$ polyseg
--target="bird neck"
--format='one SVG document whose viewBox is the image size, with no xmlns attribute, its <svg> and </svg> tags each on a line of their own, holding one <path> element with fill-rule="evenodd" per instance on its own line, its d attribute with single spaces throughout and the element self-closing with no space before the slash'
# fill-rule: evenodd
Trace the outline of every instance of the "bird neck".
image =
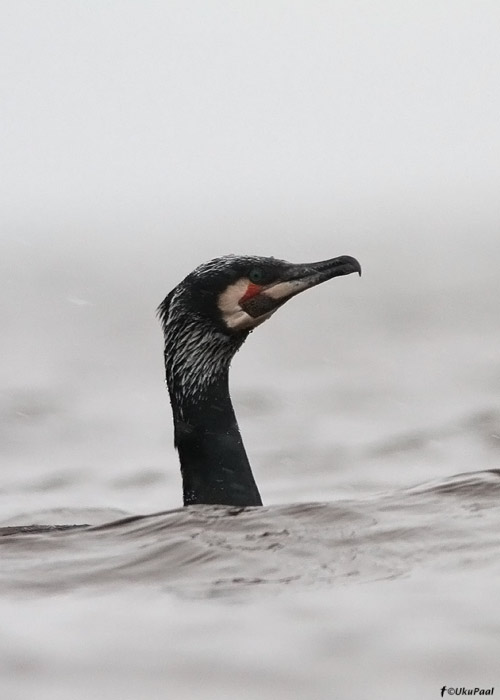
<svg viewBox="0 0 500 700">
<path fill-rule="evenodd" d="M 179 454 L 183 484 L 184 505 L 203 504 L 214 504 L 244 506 L 261 506 L 262 502 L 251 469 L 239 429 L 230 396 L 228 376 L 232 352 L 225 362 L 219 362 L 216 370 L 197 378 L 195 382 L 189 376 L 177 374 L 172 356 L 166 357 L 167 379 L 174 419 L 175 444 Z M 212 371 L 216 363 L 211 363 Z"/>
</svg>

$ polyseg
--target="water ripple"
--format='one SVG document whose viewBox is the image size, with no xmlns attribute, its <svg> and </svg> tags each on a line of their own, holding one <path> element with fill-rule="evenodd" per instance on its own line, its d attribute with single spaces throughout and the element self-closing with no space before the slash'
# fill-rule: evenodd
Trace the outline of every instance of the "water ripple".
<svg viewBox="0 0 500 700">
<path fill-rule="evenodd" d="M 3 564 L 0 580 L 1 592 L 17 595 L 32 591 L 51 594 L 60 591 L 140 585 L 173 592 L 183 596 L 206 597 L 249 594 L 263 587 L 275 591 L 291 586 L 307 588 L 342 584 L 348 581 L 362 582 L 406 576 L 416 568 L 452 571 L 490 566 L 500 555 L 500 472 L 492 470 L 458 475 L 444 480 L 361 500 L 345 500 L 333 503 L 310 503 L 258 508 L 240 508 L 216 506 L 195 506 L 150 515 L 130 516 L 95 526 L 59 526 L 53 525 L 0 528 Z"/>
</svg>

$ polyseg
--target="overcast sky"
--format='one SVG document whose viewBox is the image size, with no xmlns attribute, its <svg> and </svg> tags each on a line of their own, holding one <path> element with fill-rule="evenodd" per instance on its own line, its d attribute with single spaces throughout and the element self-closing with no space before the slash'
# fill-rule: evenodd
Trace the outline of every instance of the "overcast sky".
<svg viewBox="0 0 500 700">
<path fill-rule="evenodd" d="M 391 0 L 365 1 L 229 0 L 136 0 L 18 0 L 0 5 L 1 137 L 1 237 L 16 245 L 49 235 L 57 246 L 84 244 L 91 239 L 121 237 L 123 245 L 156 238 L 198 244 L 217 232 L 231 243 L 241 235 L 244 243 L 231 248 L 256 252 L 249 235 L 264 246 L 291 235 L 309 240 L 321 231 L 336 230 L 340 238 L 354 229 L 380 236 L 393 226 L 412 237 L 411 216 L 420 235 L 445 235 L 461 222 L 482 231 L 499 223 L 500 159 L 500 5 L 497 0 Z"/>
</svg>

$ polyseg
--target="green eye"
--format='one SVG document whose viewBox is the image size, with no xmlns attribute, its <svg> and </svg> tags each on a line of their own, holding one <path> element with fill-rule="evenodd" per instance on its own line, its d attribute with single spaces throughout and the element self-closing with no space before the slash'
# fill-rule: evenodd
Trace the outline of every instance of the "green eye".
<svg viewBox="0 0 500 700">
<path fill-rule="evenodd" d="M 265 275 L 263 269 L 261 268 L 256 267 L 256 268 L 251 269 L 249 273 L 249 279 L 252 283 L 257 284 L 262 283 L 264 279 Z"/>
</svg>

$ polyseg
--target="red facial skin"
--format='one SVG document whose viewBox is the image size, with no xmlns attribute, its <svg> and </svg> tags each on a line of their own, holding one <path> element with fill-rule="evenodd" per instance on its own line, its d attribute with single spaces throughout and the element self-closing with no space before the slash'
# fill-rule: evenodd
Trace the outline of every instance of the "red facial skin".
<svg viewBox="0 0 500 700">
<path fill-rule="evenodd" d="M 250 282 L 244 295 L 240 298 L 240 303 L 248 300 L 260 293 L 263 288 L 262 286 Z"/>
</svg>

